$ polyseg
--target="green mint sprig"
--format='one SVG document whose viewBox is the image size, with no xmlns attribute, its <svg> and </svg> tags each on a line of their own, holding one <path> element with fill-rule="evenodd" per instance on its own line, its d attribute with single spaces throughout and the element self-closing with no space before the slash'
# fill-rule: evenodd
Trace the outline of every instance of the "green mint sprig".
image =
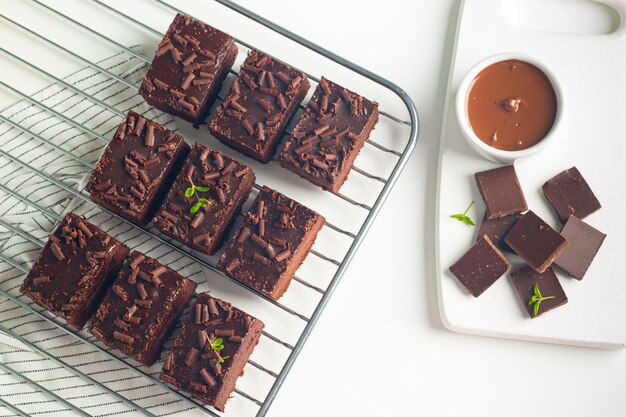
<svg viewBox="0 0 626 417">
<path fill-rule="evenodd" d="M 190 180 L 191 186 L 186 189 L 184 195 L 188 198 L 195 196 L 197 200 L 190 208 L 190 213 L 194 214 L 202 208 L 206 207 L 211 202 L 205 198 L 199 197 L 198 193 L 205 193 L 209 191 L 210 187 L 206 186 L 196 185 Z"/>
<path fill-rule="evenodd" d="M 223 340 L 222 338 L 216 338 L 212 343 L 211 341 L 211 346 L 214 351 L 218 352 L 224 349 Z M 225 362 L 226 359 L 230 358 L 230 356 L 223 356 L 225 357 L 218 356 L 218 359 L 216 360 L 216 364 L 220 364 Z"/>
<path fill-rule="evenodd" d="M 470 209 L 474 203 L 474 201 L 472 201 L 465 211 L 462 213 L 454 214 L 450 215 L 450 217 L 458 220 L 470 226 L 475 226 L 475 224 L 472 220 L 467 214 Z"/>
<path fill-rule="evenodd" d="M 553 296 L 543 297 L 538 286 L 539 285 L 535 283 L 533 291 L 534 293 L 530 299 L 528 303 L 529 306 L 533 304 L 533 308 L 534 316 L 537 316 L 539 311 L 539 307 L 542 301 L 543 301 L 556 298 Z"/>
</svg>

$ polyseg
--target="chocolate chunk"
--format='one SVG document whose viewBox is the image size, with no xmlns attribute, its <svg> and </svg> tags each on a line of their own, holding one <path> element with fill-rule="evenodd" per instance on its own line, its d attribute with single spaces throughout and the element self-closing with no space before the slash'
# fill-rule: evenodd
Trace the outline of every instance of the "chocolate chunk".
<svg viewBox="0 0 626 417">
<path fill-rule="evenodd" d="M 86 187 L 92 200 L 103 207 L 135 223 L 146 224 L 152 217 L 159 205 L 163 195 L 171 183 L 173 174 L 178 170 L 189 149 L 183 138 L 158 123 L 147 121 L 140 115 L 130 110 L 125 121 L 120 124 L 118 131 L 105 150 L 93 171 Z M 141 121 L 148 124 L 145 133 L 135 134 L 135 130 L 127 131 L 126 127 L 132 122 L 136 125 Z M 158 148 L 167 145 L 169 157 L 160 158 Z M 108 182 L 113 185 L 104 191 L 101 185 Z"/>
<path fill-rule="evenodd" d="M 132 265 L 137 265 L 140 275 L 151 277 L 151 271 L 159 270 L 162 265 L 157 261 L 137 252 L 133 252 L 124 264 L 115 280 L 114 285 L 120 287 L 128 296 L 127 300 L 121 299 L 111 291 L 108 292 L 99 308 L 89 330 L 106 345 L 120 350 L 146 366 L 152 365 L 159 355 L 161 347 L 181 314 L 194 294 L 196 286 L 194 282 L 163 266 L 164 272 L 159 274 L 159 287 L 153 280 L 134 285 L 129 283 L 127 277 L 133 270 Z M 120 321 L 126 322 L 123 332 L 124 336 L 117 335 Z"/>
<path fill-rule="evenodd" d="M 513 226 L 514 226 L 521 216 L 520 214 L 513 215 L 491 220 L 489 220 L 485 214 L 480 226 L 477 239 L 480 239 L 483 235 L 487 235 L 495 246 L 499 248 L 500 250 L 513 253 L 513 251 L 504 240 L 505 237 Z"/>
<path fill-rule="evenodd" d="M 84 219 L 73 213 L 68 213 L 63 219 L 56 230 L 52 233 L 24 281 L 20 291 L 48 310 L 65 318 L 68 323 L 77 329 L 81 329 L 90 317 L 106 291 L 129 251 L 126 245 L 113 238 Z"/>
<path fill-rule="evenodd" d="M 554 264 L 575 279 L 582 280 L 592 262 L 601 246 L 606 236 L 605 234 L 572 215 L 567 222 L 561 231 L 561 235 L 567 240 L 568 244 L 564 251 L 555 259 Z"/>
<path fill-rule="evenodd" d="M 562 305 L 566 304 L 568 300 L 558 279 L 552 268 L 548 268 L 542 274 L 527 266 L 525 266 L 511 273 L 511 277 L 520 297 L 523 306 L 527 311 L 531 318 L 538 317 L 544 313 Z M 540 302 L 535 316 L 535 306 L 538 301 L 535 286 L 536 284 L 538 291 L 544 299 Z"/>
<path fill-rule="evenodd" d="M 194 397 L 207 404 L 213 405 L 217 409 L 223 412 L 226 401 L 234 389 L 237 378 L 241 375 L 248 359 L 259 340 L 264 324 L 259 320 L 221 300 L 213 298 L 203 292 L 197 297 L 193 310 L 198 305 L 204 306 L 219 305 L 219 318 L 213 323 L 195 323 L 193 314 L 187 318 L 171 349 L 172 355 L 169 365 L 162 368 L 160 378 L 176 387 L 192 393 Z M 216 351 L 209 341 L 209 334 L 216 336 L 211 339 L 215 343 L 220 336 L 222 348 Z M 232 316 L 227 329 L 218 328 L 227 316 L 229 310 Z M 190 355 L 194 356 L 192 360 L 188 359 Z"/>
<path fill-rule="evenodd" d="M 218 263 L 218 267 L 232 277 L 274 299 L 278 299 L 288 287 L 295 272 L 309 252 L 318 233 L 325 221 L 323 217 L 282 194 L 267 187 L 263 187 L 245 218 L 235 239 L 231 240 Z M 284 249 L 272 260 L 266 256 L 268 242 L 280 242 L 281 248 L 291 247 L 295 250 Z M 265 222 L 264 238 L 260 238 L 258 234 L 260 212 L 262 212 Z M 284 227 L 285 215 L 289 227 Z M 264 209 L 259 211 L 259 205 L 263 205 Z M 252 232 L 248 237 L 247 229 Z M 287 214 L 285 210 L 292 214 Z"/>
<path fill-rule="evenodd" d="M 366 99 L 322 77 L 324 84 L 319 83 L 304 112 L 300 117 L 290 137 L 286 140 L 282 149 L 277 158 L 280 165 L 313 183 L 336 193 L 348 177 L 354 161 L 378 121 L 378 103 Z M 329 108 L 329 102 L 335 102 L 338 104 Z M 351 105 L 358 107 L 353 114 Z"/>
<path fill-rule="evenodd" d="M 563 237 L 532 211 L 527 211 L 512 228 L 505 238 L 505 242 L 521 257 L 533 268 L 539 272 L 544 272 L 563 251 L 567 246 L 568 242 Z"/>
<path fill-rule="evenodd" d="M 570 215 L 574 215 L 579 219 L 583 219 L 601 208 L 601 205 L 586 181 L 575 166 L 560 173 L 546 182 L 542 188 L 544 194 L 554 208 L 560 219 L 563 224 L 567 222 Z"/>
<path fill-rule="evenodd" d="M 168 29 L 140 87 L 139 92 L 148 103 L 161 110 L 178 116 L 191 122 L 197 126 L 203 122 L 237 56 L 237 47 L 233 38 L 227 34 L 188 16 L 178 14 Z M 158 85 L 157 89 L 151 88 L 152 84 Z"/>
<path fill-rule="evenodd" d="M 196 143 L 184 166 L 171 188 L 160 210 L 153 220 L 154 226 L 163 233 L 175 239 L 189 247 L 202 253 L 212 255 L 218 250 L 232 221 L 246 200 L 255 181 L 255 175 L 249 167 L 201 144 Z M 203 207 L 191 214 L 191 210 L 201 197 L 209 202 Z M 169 216 L 174 207 L 183 207 L 185 215 Z M 191 198 L 184 195 L 192 184 L 206 191 L 200 191 L 197 187 Z M 232 172 L 245 169 L 245 174 L 238 177 Z"/>
<path fill-rule="evenodd" d="M 240 74 L 234 82 L 227 98 L 217 108 L 216 113 L 209 123 L 209 129 L 213 135 L 226 144 L 248 156 L 265 163 L 269 162 L 284 130 L 310 87 L 309 81 L 304 74 L 256 50 L 251 50 L 241 68 Z M 265 122 L 272 117 L 271 125 Z"/>
<path fill-rule="evenodd" d="M 480 192 L 487 208 L 487 218 L 491 220 L 525 212 L 528 208 L 526 201 L 513 165 L 503 167 L 481 172 L 475 174 L 475 178 Z"/>
<path fill-rule="evenodd" d="M 471 295 L 478 297 L 505 273 L 512 266 L 508 260 L 486 235 L 482 235 L 478 240 L 458 261 L 449 268 L 450 272 L 455 276 Z"/>
</svg>

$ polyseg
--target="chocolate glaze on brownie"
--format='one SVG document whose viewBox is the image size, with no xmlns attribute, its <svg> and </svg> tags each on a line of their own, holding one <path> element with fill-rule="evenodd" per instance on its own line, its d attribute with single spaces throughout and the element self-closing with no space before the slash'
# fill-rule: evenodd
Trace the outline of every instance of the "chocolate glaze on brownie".
<svg viewBox="0 0 626 417">
<path fill-rule="evenodd" d="M 193 296 L 197 285 L 192 281 L 183 277 L 171 269 L 134 250 L 124 264 L 97 311 L 90 329 L 91 333 L 108 346 L 118 349 L 146 366 L 152 365 L 159 355 L 161 347 L 175 324 L 178 318 Z"/>
<path fill-rule="evenodd" d="M 354 161 L 378 120 L 378 103 L 373 102 L 322 77 L 304 112 L 300 117 L 291 135 L 286 141 L 278 157 L 279 164 L 313 183 L 336 193 L 348 177 Z"/>
<path fill-rule="evenodd" d="M 251 50 L 240 69 L 240 73 L 233 83 L 229 95 L 217 108 L 216 113 L 209 123 L 209 129 L 213 135 L 223 142 L 246 155 L 265 163 L 271 159 L 281 135 L 309 89 L 310 84 L 305 74 L 290 67 L 259 51 Z"/>
<path fill-rule="evenodd" d="M 310 250 L 319 231 L 325 222 L 323 217 L 282 194 L 267 187 L 263 187 L 235 235 L 220 258 L 217 266 L 228 275 L 274 299 L 278 299 L 286 291 L 296 271 Z"/>
<path fill-rule="evenodd" d="M 78 329 L 82 328 L 93 312 L 129 252 L 128 247 L 74 213 L 68 213 L 54 233 L 50 237 L 26 278 L 20 291 L 42 306 L 66 319 L 68 323 Z"/>
<path fill-rule="evenodd" d="M 187 120 L 197 126 L 204 121 L 237 55 L 237 47 L 233 38 L 229 35 L 188 16 L 178 14 L 168 29 L 163 40 L 159 43 L 153 60 L 139 90 L 139 94 L 150 104 L 159 109 Z"/>
<path fill-rule="evenodd" d="M 214 254 L 221 245 L 223 236 L 234 218 L 240 211 L 255 181 L 255 175 L 249 167 L 201 144 L 196 143 L 183 168 L 177 177 L 153 223 L 159 230 L 191 248 L 210 255 Z M 206 199 L 208 203 L 193 213 L 200 199 Z"/>
<path fill-rule="evenodd" d="M 120 125 L 92 173 L 86 188 L 90 194 L 91 199 L 98 204 L 135 223 L 144 224 L 150 220 L 160 203 L 189 149 L 183 138 L 165 127 L 130 110 L 126 119 Z"/>
<path fill-rule="evenodd" d="M 264 324 L 259 320 L 223 301 L 203 293 L 198 296 L 189 316 L 186 321 L 170 352 L 166 353 L 165 362 L 159 378 L 190 393 L 195 397 L 223 412 L 228 396 L 233 392 L 237 378 L 243 373 L 244 366 L 260 338 Z"/>
</svg>

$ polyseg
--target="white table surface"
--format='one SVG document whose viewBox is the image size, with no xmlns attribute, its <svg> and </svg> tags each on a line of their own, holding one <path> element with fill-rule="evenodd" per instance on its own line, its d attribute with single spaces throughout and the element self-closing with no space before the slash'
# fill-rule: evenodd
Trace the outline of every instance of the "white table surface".
<svg viewBox="0 0 626 417">
<path fill-rule="evenodd" d="M 444 94 L 459 4 L 459 0 L 390 0 L 378 2 L 323 0 L 305 3 L 291 0 L 254 1 L 242 0 L 241 4 L 311 40 L 395 82 L 407 90 L 417 105 L 421 120 L 421 133 L 418 145 L 407 167 L 292 370 L 268 415 L 272 417 L 365 416 L 381 415 L 404 416 L 428 415 L 433 416 L 622 416 L 626 411 L 626 350 L 607 351 L 477 337 L 452 333 L 444 329 L 439 319 L 435 283 L 433 234 L 436 164 Z M 308 24 L 302 24 L 303 12 Z"/>
</svg>

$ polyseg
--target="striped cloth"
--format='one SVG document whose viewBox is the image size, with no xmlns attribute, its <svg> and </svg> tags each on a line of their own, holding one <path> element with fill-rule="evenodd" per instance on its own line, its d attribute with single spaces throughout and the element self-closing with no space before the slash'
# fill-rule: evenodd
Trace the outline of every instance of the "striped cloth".
<svg viewBox="0 0 626 417">
<path fill-rule="evenodd" d="M 70 210 L 82 215 L 132 248 L 141 251 L 200 283 L 197 291 L 207 291 L 203 269 L 192 261 L 146 235 L 141 231 L 122 222 L 5 157 L 0 157 L 0 183 L 10 191 L 0 189 L 0 219 L 33 237 L 32 242 L 6 228 L 0 227 L 0 252 L 28 269 L 56 224 L 56 219 L 10 195 L 12 191 L 49 210 L 58 217 Z M 138 404 L 156 415 L 204 415 L 189 404 L 130 371 L 0 295 L 0 324 Z M 0 123 L 0 149 L 76 189 L 82 189 L 91 165 L 95 164 L 106 143 L 84 132 L 50 113 L 25 101 L 21 101 L 0 112 L 3 116 L 75 155 L 86 164 L 69 157 L 43 141 L 5 123 Z M 104 416 L 123 415 L 142 415 L 100 388 L 92 385 L 6 334 L 0 333 L 0 362 L 18 371 L 91 415 Z M 120 117 L 69 89 L 54 83 L 33 95 L 35 99 L 107 138 L 112 135 L 120 121 Z M 148 107 L 134 90 L 92 68 L 85 68 L 67 77 L 66 82 L 124 112 L 131 108 L 175 130 L 171 117 Z M 79 414 L 8 372 L 0 370 L 0 397 L 26 413 L 39 416 L 71 416 Z M 143 73 L 143 62 L 123 52 L 99 62 L 101 66 L 133 83 L 138 83 Z M 18 297 L 24 271 L 0 261 L 0 288 Z M 158 375 L 162 361 L 149 368 L 139 368 L 152 375 Z M 17 415 L 5 406 L 0 406 L 0 416 Z M 21 297 L 23 301 L 40 310 L 29 298 Z M 92 341 L 96 340 L 84 330 L 79 333 Z M 231 415 L 237 415 L 237 408 L 229 404 Z M 118 351 L 111 352 L 123 358 Z"/>
</svg>

